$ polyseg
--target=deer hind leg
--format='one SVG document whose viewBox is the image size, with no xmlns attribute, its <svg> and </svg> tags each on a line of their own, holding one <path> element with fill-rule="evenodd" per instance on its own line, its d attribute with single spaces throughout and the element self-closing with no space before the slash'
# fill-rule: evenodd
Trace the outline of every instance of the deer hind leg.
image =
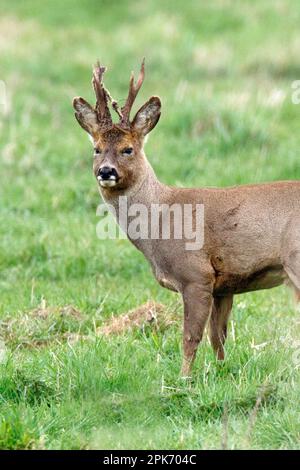
<svg viewBox="0 0 300 470">
<path fill-rule="evenodd" d="M 288 277 L 289 281 L 293 288 L 295 293 L 296 301 L 300 303 L 300 245 L 299 248 L 290 251 L 284 263 L 284 269 Z"/>
<path fill-rule="evenodd" d="M 282 256 L 283 260 L 283 266 L 284 270 L 288 277 L 289 282 L 294 288 L 296 295 L 299 300 L 300 284 L 300 213 L 297 209 L 290 220 L 289 225 L 287 231 L 283 240 L 283 244 L 282 248 L 283 252 Z"/>
<path fill-rule="evenodd" d="M 218 359 L 223 360 L 225 355 L 224 352 L 224 346 L 227 335 L 227 326 L 229 317 L 232 309 L 233 301 L 233 295 L 230 295 L 222 297 L 216 297 L 215 296 L 210 319 L 210 341 Z"/>
</svg>

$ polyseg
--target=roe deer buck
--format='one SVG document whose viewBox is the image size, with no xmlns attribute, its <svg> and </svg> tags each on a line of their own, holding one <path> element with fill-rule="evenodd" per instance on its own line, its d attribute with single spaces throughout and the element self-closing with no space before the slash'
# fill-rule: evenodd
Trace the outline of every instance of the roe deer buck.
<svg viewBox="0 0 300 470">
<path fill-rule="evenodd" d="M 207 321 L 209 321 L 211 343 L 219 359 L 223 359 L 228 320 L 232 307 L 234 294 L 278 286 L 286 281 L 293 287 L 299 300 L 300 292 L 300 182 L 292 181 L 247 185 L 222 189 L 212 188 L 184 189 L 163 185 L 157 178 L 144 153 L 144 138 L 156 125 L 160 117 L 161 103 L 158 97 L 152 96 L 140 109 L 130 121 L 130 111 L 144 79 L 144 65 L 143 61 L 138 81 L 131 75 L 128 97 L 123 107 L 119 107 L 104 86 L 102 77 L 106 69 L 98 64 L 94 69 L 92 82 L 96 96 L 95 109 L 81 97 L 74 98 L 73 104 L 78 122 L 91 136 L 94 146 L 94 160 L 93 169 L 104 201 L 116 208 L 118 218 L 118 203 L 121 196 L 126 196 L 130 205 L 140 203 L 149 208 L 152 203 L 173 205 L 200 204 L 204 205 L 204 220 L 203 225 L 204 241 L 201 249 L 186 251 L 184 238 L 131 240 L 150 262 L 155 276 L 161 285 L 182 294 L 184 306 L 184 324 L 182 376 L 188 376 Z M 109 110 L 109 101 L 119 117 L 119 123 L 114 125 Z"/>
</svg>

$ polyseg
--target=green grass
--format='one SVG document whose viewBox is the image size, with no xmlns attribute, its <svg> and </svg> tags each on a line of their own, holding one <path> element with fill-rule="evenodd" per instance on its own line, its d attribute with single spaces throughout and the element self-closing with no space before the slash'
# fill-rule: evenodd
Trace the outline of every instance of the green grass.
<svg viewBox="0 0 300 470">
<path fill-rule="evenodd" d="M 163 332 L 148 329 L 106 339 L 95 338 L 94 331 L 105 318 L 122 313 L 152 298 L 172 307 L 177 297 L 157 285 L 145 260 L 126 240 L 100 241 L 96 236 L 98 193 L 92 172 L 92 154 L 89 142 L 74 120 L 71 99 L 78 94 L 93 101 L 90 83 L 92 65 L 98 57 L 110 67 L 105 82 L 117 99 L 125 99 L 130 69 L 137 70 L 142 56 L 147 57 L 147 76 L 137 105 L 154 93 L 162 97 L 163 117 L 147 143 L 147 154 L 161 181 L 182 186 L 222 186 L 253 182 L 300 178 L 300 106 L 291 104 L 291 83 L 299 78 L 300 5 L 292 0 L 228 2 L 170 1 L 72 1 L 0 0 L 0 79 L 5 82 L 9 99 L 8 115 L 0 117 L 0 294 L 0 334 L 6 345 L 6 358 L 0 365 L 0 449 L 38 448 L 168 448 L 179 449 L 236 448 L 291 449 L 300 448 L 299 356 L 295 340 L 299 339 L 299 317 L 285 288 L 236 297 L 227 346 L 227 358 L 223 366 L 216 363 L 207 340 L 202 343 L 195 365 L 193 382 L 186 383 L 179 380 L 182 309 L 177 307 L 178 321 Z M 49 307 L 51 312 L 45 320 L 35 314 L 40 305 Z M 61 308 L 72 304 L 80 315 L 61 315 Z M 71 334 L 88 336 L 88 341 L 70 342 L 66 337 Z"/>
</svg>

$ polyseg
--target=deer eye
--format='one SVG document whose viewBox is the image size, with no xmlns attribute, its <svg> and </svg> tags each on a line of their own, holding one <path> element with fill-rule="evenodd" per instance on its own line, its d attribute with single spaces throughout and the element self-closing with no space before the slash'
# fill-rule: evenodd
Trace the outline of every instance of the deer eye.
<svg viewBox="0 0 300 470">
<path fill-rule="evenodd" d="M 99 155 L 103 152 L 99 149 L 97 148 L 94 148 L 94 155 Z"/>
<path fill-rule="evenodd" d="M 133 152 L 133 148 L 131 147 L 126 147 L 128 148 L 124 148 L 122 151 L 123 154 L 126 155 L 131 155 Z"/>
</svg>

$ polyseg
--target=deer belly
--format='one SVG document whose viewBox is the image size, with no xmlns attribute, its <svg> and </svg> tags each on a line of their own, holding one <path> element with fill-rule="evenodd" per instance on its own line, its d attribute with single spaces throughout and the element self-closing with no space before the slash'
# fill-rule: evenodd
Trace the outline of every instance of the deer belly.
<svg viewBox="0 0 300 470">
<path fill-rule="evenodd" d="M 267 289 L 279 286 L 286 280 L 286 276 L 282 266 L 280 265 L 274 265 L 276 266 L 267 267 L 251 273 L 240 274 L 230 273 L 216 273 L 216 280 L 214 290 L 215 294 L 237 293 L 241 293 L 258 290 Z"/>
</svg>

